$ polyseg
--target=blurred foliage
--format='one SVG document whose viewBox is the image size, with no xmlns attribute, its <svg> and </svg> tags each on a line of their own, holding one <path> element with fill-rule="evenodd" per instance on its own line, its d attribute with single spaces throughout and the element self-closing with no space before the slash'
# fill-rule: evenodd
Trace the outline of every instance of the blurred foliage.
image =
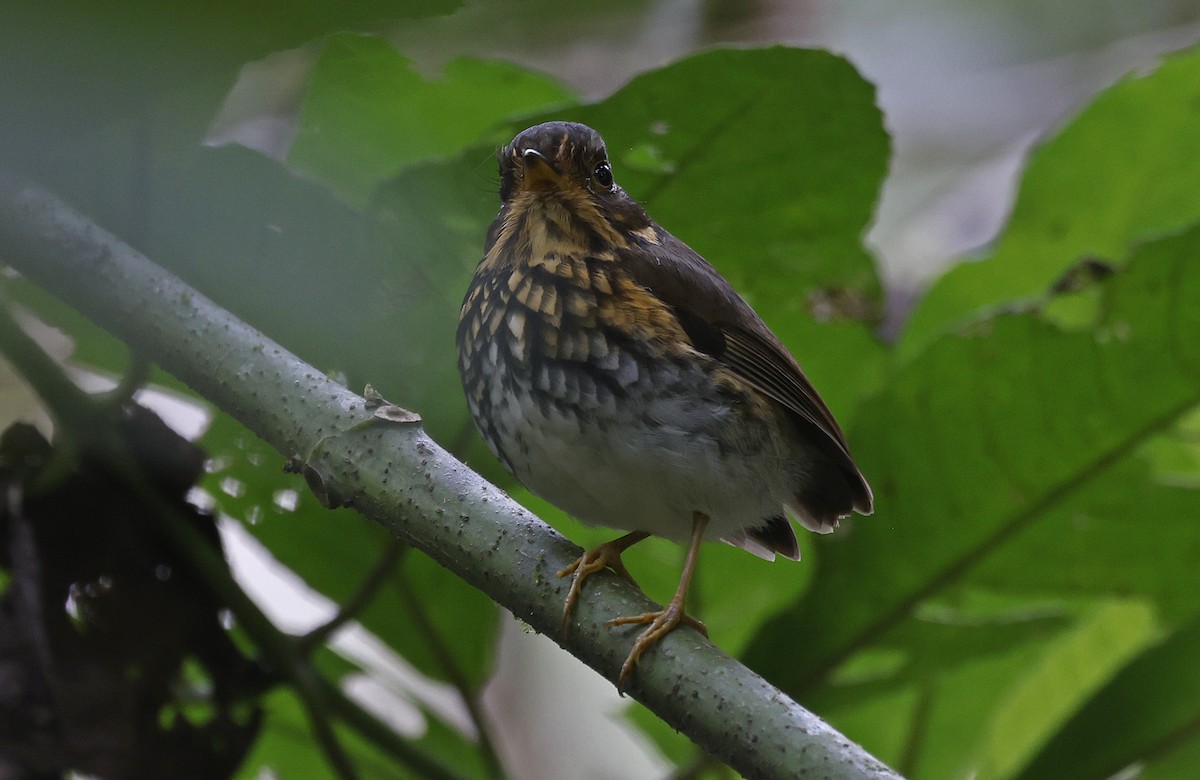
<svg viewBox="0 0 1200 780">
<path fill-rule="evenodd" d="M 379 184 L 415 161 L 454 153 L 517 110 L 524 114 L 539 107 L 571 102 L 569 93 L 550 78 L 507 64 L 462 58 L 448 63 L 437 77 L 426 79 L 394 47 L 374 36 L 343 34 L 330 37 L 314 65 L 298 123 L 297 134 L 288 153 L 289 165 L 324 180 L 354 201 L 363 202 Z"/>
<path fill-rule="evenodd" d="M 0 772 L 9 777 L 55 777 L 74 772 L 107 778 L 230 777 L 256 741 L 264 714 L 256 696 L 271 683 L 271 671 L 242 653 L 221 618 L 224 603 L 204 585 L 206 573 L 162 537 L 150 531 L 165 513 L 171 522 L 188 527 L 228 577 L 213 516 L 188 504 L 184 495 L 203 469 L 204 452 L 168 428 L 159 417 L 132 403 L 123 406 L 83 403 L 74 409 L 80 429 L 91 428 L 93 436 L 64 437 L 54 446 L 30 425 L 17 422 L 0 434 L 0 565 L 11 579 L 0 594 Z"/>
<path fill-rule="evenodd" d="M 611 532 L 584 528 L 515 487 L 486 452 L 468 420 L 453 363 L 453 331 L 462 294 L 497 206 L 494 149 L 524 127 L 550 117 L 588 122 L 606 137 L 618 181 L 660 221 L 727 274 L 796 354 L 843 424 L 877 495 L 877 515 L 848 521 L 833 537 L 803 536 L 804 562 L 769 565 L 732 548 L 705 550 L 692 605 L 724 646 L 908 776 L 933 778 L 1104 777 L 1133 766 L 1146 777 L 1188 777 L 1200 750 L 1200 702 L 1195 683 L 1200 497 L 1200 174 L 1189 150 L 1200 135 L 1200 52 L 1188 52 L 1110 89 L 1033 152 L 1009 226 L 986 261 L 961 264 L 931 288 L 894 346 L 875 338 L 884 295 L 862 240 L 888 166 L 888 140 L 872 88 L 843 59 L 824 52 L 778 48 L 709 50 L 641 75 L 599 102 L 582 103 L 552 77 L 502 62 L 459 59 L 427 74 L 376 36 L 385 20 L 453 11 L 455 2 L 341 4 L 315 0 L 186 6 L 137 3 L 118 15 L 84 3 L 8 4 L 0 37 L 0 162 L 60 190 L 75 206 L 313 364 L 421 412 L 430 433 L 583 545 L 603 541 Z M 214 500 L 310 586 L 337 602 L 349 600 L 388 544 L 384 531 L 350 514 L 323 511 L 275 454 L 230 420 L 219 416 L 202 441 L 213 457 L 203 485 Z M 407 553 L 358 620 L 419 670 L 475 701 L 492 669 L 499 616 L 493 604 L 416 553 Z M 268 88 L 295 92 L 295 141 L 283 158 L 201 142 L 243 63 L 301 45 L 312 63 L 302 81 Z M 295 699 L 280 691 L 263 700 L 262 733 L 239 776 L 309 777 L 322 760 Z M 77 339 L 77 359 L 116 372 L 129 360 L 122 347 L 20 280 L 5 285 L 30 308 Z M 480 743 L 428 709 L 423 747 L 471 777 L 488 776 Z M 628 565 L 653 598 L 666 598 L 678 574 L 679 547 L 652 541 L 629 552 Z M 641 711 L 633 717 L 672 760 L 691 765 L 693 749 Z M 345 734 L 363 777 L 393 777 L 400 770 Z"/>
<path fill-rule="evenodd" d="M 1032 153 L 1010 221 L 987 260 L 963 264 L 947 272 L 919 302 L 903 335 L 901 349 L 906 356 L 919 353 L 942 329 L 974 318 L 980 309 L 1038 297 L 1066 270 L 1085 257 L 1121 261 L 1135 243 L 1179 230 L 1200 221 L 1200 190 L 1193 185 L 1200 177 L 1200 158 L 1179 152 L 1200 136 L 1200 112 L 1196 86 L 1200 81 L 1200 58 L 1179 55 L 1168 59 L 1153 75 L 1131 74 L 1099 96 L 1078 118 Z"/>
</svg>

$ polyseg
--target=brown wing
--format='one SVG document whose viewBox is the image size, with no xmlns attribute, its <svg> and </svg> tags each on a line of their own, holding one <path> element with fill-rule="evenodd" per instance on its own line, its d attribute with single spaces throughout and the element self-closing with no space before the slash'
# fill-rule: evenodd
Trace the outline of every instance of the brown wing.
<svg viewBox="0 0 1200 780">
<path fill-rule="evenodd" d="M 873 500 L 870 489 L 850 455 L 844 436 L 833 416 L 792 355 L 727 281 L 699 255 L 655 224 L 658 245 L 644 244 L 638 248 L 640 257 L 627 264 L 632 277 L 674 310 L 682 326 L 698 349 L 712 355 L 750 385 L 794 414 L 802 426 L 813 434 L 812 440 L 842 472 L 853 497 L 853 507 L 864 514 L 872 511 Z"/>
</svg>

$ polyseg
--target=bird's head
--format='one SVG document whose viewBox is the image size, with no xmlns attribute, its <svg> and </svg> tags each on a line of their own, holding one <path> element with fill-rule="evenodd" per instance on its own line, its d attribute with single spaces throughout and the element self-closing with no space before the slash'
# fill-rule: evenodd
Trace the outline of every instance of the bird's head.
<svg viewBox="0 0 1200 780">
<path fill-rule="evenodd" d="M 499 154 L 501 183 L 500 196 L 503 203 L 509 203 L 521 193 L 538 191 L 583 194 L 600 199 L 620 192 L 614 181 L 604 142 L 596 131 L 584 125 L 571 122 L 555 121 L 537 125 L 520 132 Z"/>
<path fill-rule="evenodd" d="M 615 183 L 603 139 L 592 128 L 573 122 L 551 121 L 523 130 L 499 152 L 501 210 L 489 231 L 488 246 L 516 241 L 510 257 L 499 254 L 491 261 L 500 265 L 522 257 L 537 259 L 556 254 L 610 256 L 612 251 L 628 249 L 639 230 L 652 230 L 650 219 L 643 208 Z"/>
</svg>

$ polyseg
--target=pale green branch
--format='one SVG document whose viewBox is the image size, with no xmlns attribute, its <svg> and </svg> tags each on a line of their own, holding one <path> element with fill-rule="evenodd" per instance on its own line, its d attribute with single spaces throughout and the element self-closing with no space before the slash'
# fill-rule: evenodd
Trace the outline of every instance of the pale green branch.
<svg viewBox="0 0 1200 780">
<path fill-rule="evenodd" d="M 20 271 L 165 368 L 286 455 L 303 461 L 304 472 L 331 504 L 351 506 L 441 563 L 611 680 L 615 678 L 633 640 L 629 633 L 605 629 L 604 620 L 654 608 L 643 595 L 616 576 L 596 575 L 577 609 L 576 624 L 567 638 L 559 634 L 565 586 L 554 574 L 578 556 L 578 549 L 442 449 L 417 425 L 374 421 L 362 398 L 333 382 L 44 191 L 33 187 L 0 182 L 0 254 Z M 642 660 L 628 692 L 678 730 L 749 778 L 897 778 L 896 774 L 838 732 L 690 629 L 675 631 Z"/>
</svg>

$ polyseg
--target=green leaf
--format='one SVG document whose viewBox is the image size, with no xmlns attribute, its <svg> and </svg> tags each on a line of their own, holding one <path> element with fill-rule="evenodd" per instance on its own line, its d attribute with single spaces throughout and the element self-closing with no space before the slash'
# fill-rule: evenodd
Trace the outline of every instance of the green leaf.
<svg viewBox="0 0 1200 780">
<path fill-rule="evenodd" d="M 871 217 L 887 165 L 889 144 L 872 88 L 845 59 L 823 51 L 774 47 L 762 49 L 717 49 L 697 54 L 636 78 L 606 101 L 571 112 L 568 117 L 592 125 L 605 137 L 618 182 L 645 205 L 658 222 L 690 244 L 756 299 L 802 301 L 806 288 L 824 285 L 851 286 L 870 295 L 879 290 L 873 263 L 860 241 Z M 657 162 L 650 167 L 643 162 L 649 153 Z"/>
<path fill-rule="evenodd" d="M 854 656 L 834 672 L 829 685 L 814 695 L 813 703 L 847 703 L 872 698 L 897 688 L 935 684 L 951 670 L 991 656 L 1006 654 L 1015 649 L 1043 643 L 1070 625 L 1074 615 L 1065 604 L 1030 604 L 1028 597 L 982 598 L 979 592 L 956 593 L 953 603 L 925 602 L 912 617 L 880 639 L 878 643 Z"/>
<path fill-rule="evenodd" d="M 914 777 L 1006 777 L 1070 715 L 1115 669 L 1154 638 L 1153 611 L 1147 602 L 1108 600 L 1073 607 L 1079 618 L 1064 631 L 1058 627 L 1047 634 L 1045 622 L 1028 617 L 1042 631 L 1027 631 L 1019 640 L 1007 631 L 998 633 L 1004 644 L 972 655 L 955 655 L 953 643 L 909 644 L 928 653 L 923 674 L 905 673 L 886 678 L 894 682 L 865 694 L 870 682 L 845 685 L 838 681 L 816 692 L 807 703 L 904 775 Z M 969 610 L 936 609 L 926 619 L 965 621 L 975 614 L 980 622 L 976 639 L 988 636 L 988 612 L 1001 606 L 978 594 L 965 600 L 973 602 Z M 886 637 L 884 645 L 894 644 L 898 636 L 916 637 L 923 633 L 911 621 Z M 1008 608 L 993 616 L 992 626 L 1000 626 L 1000 615 L 1017 622 L 1020 613 Z M 1029 612 L 1047 614 L 1048 607 Z M 1009 597 L 1000 602 L 1019 603 Z"/>
<path fill-rule="evenodd" d="M 1032 154 L 1008 227 L 988 259 L 957 266 L 938 281 L 916 308 L 903 336 L 902 351 L 913 357 L 938 333 L 985 307 L 1042 295 L 1074 263 L 1086 257 L 1122 259 L 1137 241 L 1170 233 L 1200 220 L 1200 157 L 1183 153 L 1200 135 L 1200 49 L 1168 57 L 1162 66 L 1150 75 L 1131 75 L 1103 93 L 1060 133 Z"/>
<path fill-rule="evenodd" d="M 494 149 L 526 126 L 552 118 L 587 122 L 605 136 L 619 182 L 663 225 L 704 254 L 741 289 L 797 356 L 834 411 L 847 420 L 855 401 L 882 380 L 885 352 L 871 331 L 882 300 L 873 264 L 860 242 L 886 169 L 888 141 L 871 87 L 845 61 L 826 52 L 773 48 L 706 52 L 643 75 L 602 102 L 521 119 L 450 160 L 416 163 L 379 189 L 370 210 L 378 225 L 376 253 L 391 260 L 379 283 L 396 295 L 395 324 L 387 331 L 413 335 L 387 341 L 386 352 L 399 403 L 413 404 L 429 418 L 431 432 L 490 478 L 506 481 L 474 432 L 461 399 L 452 346 L 458 307 L 482 251 L 485 232 L 500 203 L 487 181 L 495 182 Z"/>
<path fill-rule="evenodd" d="M 439 75 L 426 80 L 410 61 L 384 40 L 371 36 L 345 34 L 330 36 L 314 68 L 288 160 L 290 164 L 330 184 L 359 204 L 380 184 L 414 161 L 451 154 L 478 140 L 486 129 L 514 115 L 569 104 L 572 96 L 554 80 L 509 63 L 460 58 L 447 63 Z"/>
<path fill-rule="evenodd" d="M 1200 764 L 1200 740 L 1192 738 L 1178 743 L 1168 743 L 1163 750 L 1157 752 L 1148 760 L 1132 766 L 1140 771 L 1137 780 L 1175 780 L 1189 777 Z"/>
<path fill-rule="evenodd" d="M 986 558 L 966 579 L 971 585 L 1026 596 L 1050 593 L 1085 595 L 1141 594 L 1152 599 L 1163 618 L 1171 623 L 1189 618 L 1196 610 L 1195 593 L 1200 592 L 1200 571 L 1194 564 L 1196 553 L 1196 518 L 1200 516 L 1200 491 L 1160 481 L 1144 461 L 1144 447 L 1131 457 L 1111 467 L 1103 476 L 1080 488 L 1077 494 L 1040 518 L 1037 523 Z M 1192 469 L 1193 477 L 1200 476 L 1200 468 Z M 1167 437 L 1152 438 L 1149 446 Z"/>
<path fill-rule="evenodd" d="M 842 713 L 836 699 L 836 690 L 826 691 L 818 698 L 831 701 L 831 705 L 818 711 L 829 716 L 831 722 L 868 746 L 889 747 L 897 752 L 882 755 L 906 776 L 916 778 L 967 778 L 982 734 L 988 726 L 997 703 L 1003 700 L 1031 666 L 1035 665 L 1047 646 L 1047 641 L 1032 641 L 949 668 L 935 679 L 929 679 L 912 685 L 909 690 L 911 704 L 907 711 L 896 708 L 886 721 L 875 723 L 860 716 L 852 720 Z M 898 727 L 907 727 L 902 747 L 882 739 L 892 738 Z M 851 714 L 868 707 L 857 704 Z"/>
<path fill-rule="evenodd" d="M 312 735 L 300 700 L 288 689 L 277 689 L 263 698 L 264 712 L 263 728 L 252 750 L 245 760 L 236 776 L 239 780 L 251 780 L 260 776 L 265 768 L 282 780 L 309 776 L 317 778 L 333 776 L 327 768 Z"/>
<path fill-rule="evenodd" d="M 1130 662 L 1055 735 L 1017 777 L 1027 780 L 1048 777 L 1105 778 L 1118 775 L 1125 767 L 1137 765 L 1147 769 L 1143 777 L 1186 777 L 1194 771 L 1200 751 L 1200 682 L 1200 620 L 1193 620 Z"/>
<path fill-rule="evenodd" d="M 1053 641 L 1013 688 L 995 706 L 974 760 L 973 773 L 981 779 L 1010 777 L 1056 731 L 1056 727 L 1097 691 L 1115 671 L 1157 638 L 1158 634 L 1153 608 L 1147 603 L 1135 601 L 1113 601 L 1100 607 L 1091 615 Z"/>
<path fill-rule="evenodd" d="M 1200 343 L 1190 335 L 1200 331 L 1200 267 L 1193 261 L 1200 249 L 1200 228 L 1146 246 L 1108 283 L 1103 318 L 1091 331 L 1060 331 L 1034 311 L 996 316 L 942 338 L 888 381 L 886 389 L 866 405 L 857 420 L 863 439 L 860 461 L 876 487 L 877 517 L 859 520 L 821 545 L 815 582 L 795 609 L 769 626 L 750 649 L 750 664 L 800 696 L 819 686 L 838 665 L 905 621 L 920 602 L 955 588 L 981 564 L 1038 527 L 1085 490 L 1115 478 L 1114 469 L 1191 414 L 1200 406 Z M 1180 533 L 1153 537 L 1162 555 L 1185 541 Z M 802 630 L 807 641 L 786 654 L 778 650 L 789 637 Z M 1057 554 L 1068 534 L 1043 553 Z M 1178 587 L 1187 575 L 1166 573 Z M 1153 599 L 1163 590 L 1143 594 Z"/>
<path fill-rule="evenodd" d="M 913 617 L 838 668 L 827 685 L 814 691 L 804 702 L 907 777 L 948 777 L 962 775 L 961 768 L 975 761 L 981 734 L 988 729 L 995 708 L 1038 662 L 1075 612 L 1067 606 L 968 592 L 940 602 L 924 604 Z"/>
</svg>

